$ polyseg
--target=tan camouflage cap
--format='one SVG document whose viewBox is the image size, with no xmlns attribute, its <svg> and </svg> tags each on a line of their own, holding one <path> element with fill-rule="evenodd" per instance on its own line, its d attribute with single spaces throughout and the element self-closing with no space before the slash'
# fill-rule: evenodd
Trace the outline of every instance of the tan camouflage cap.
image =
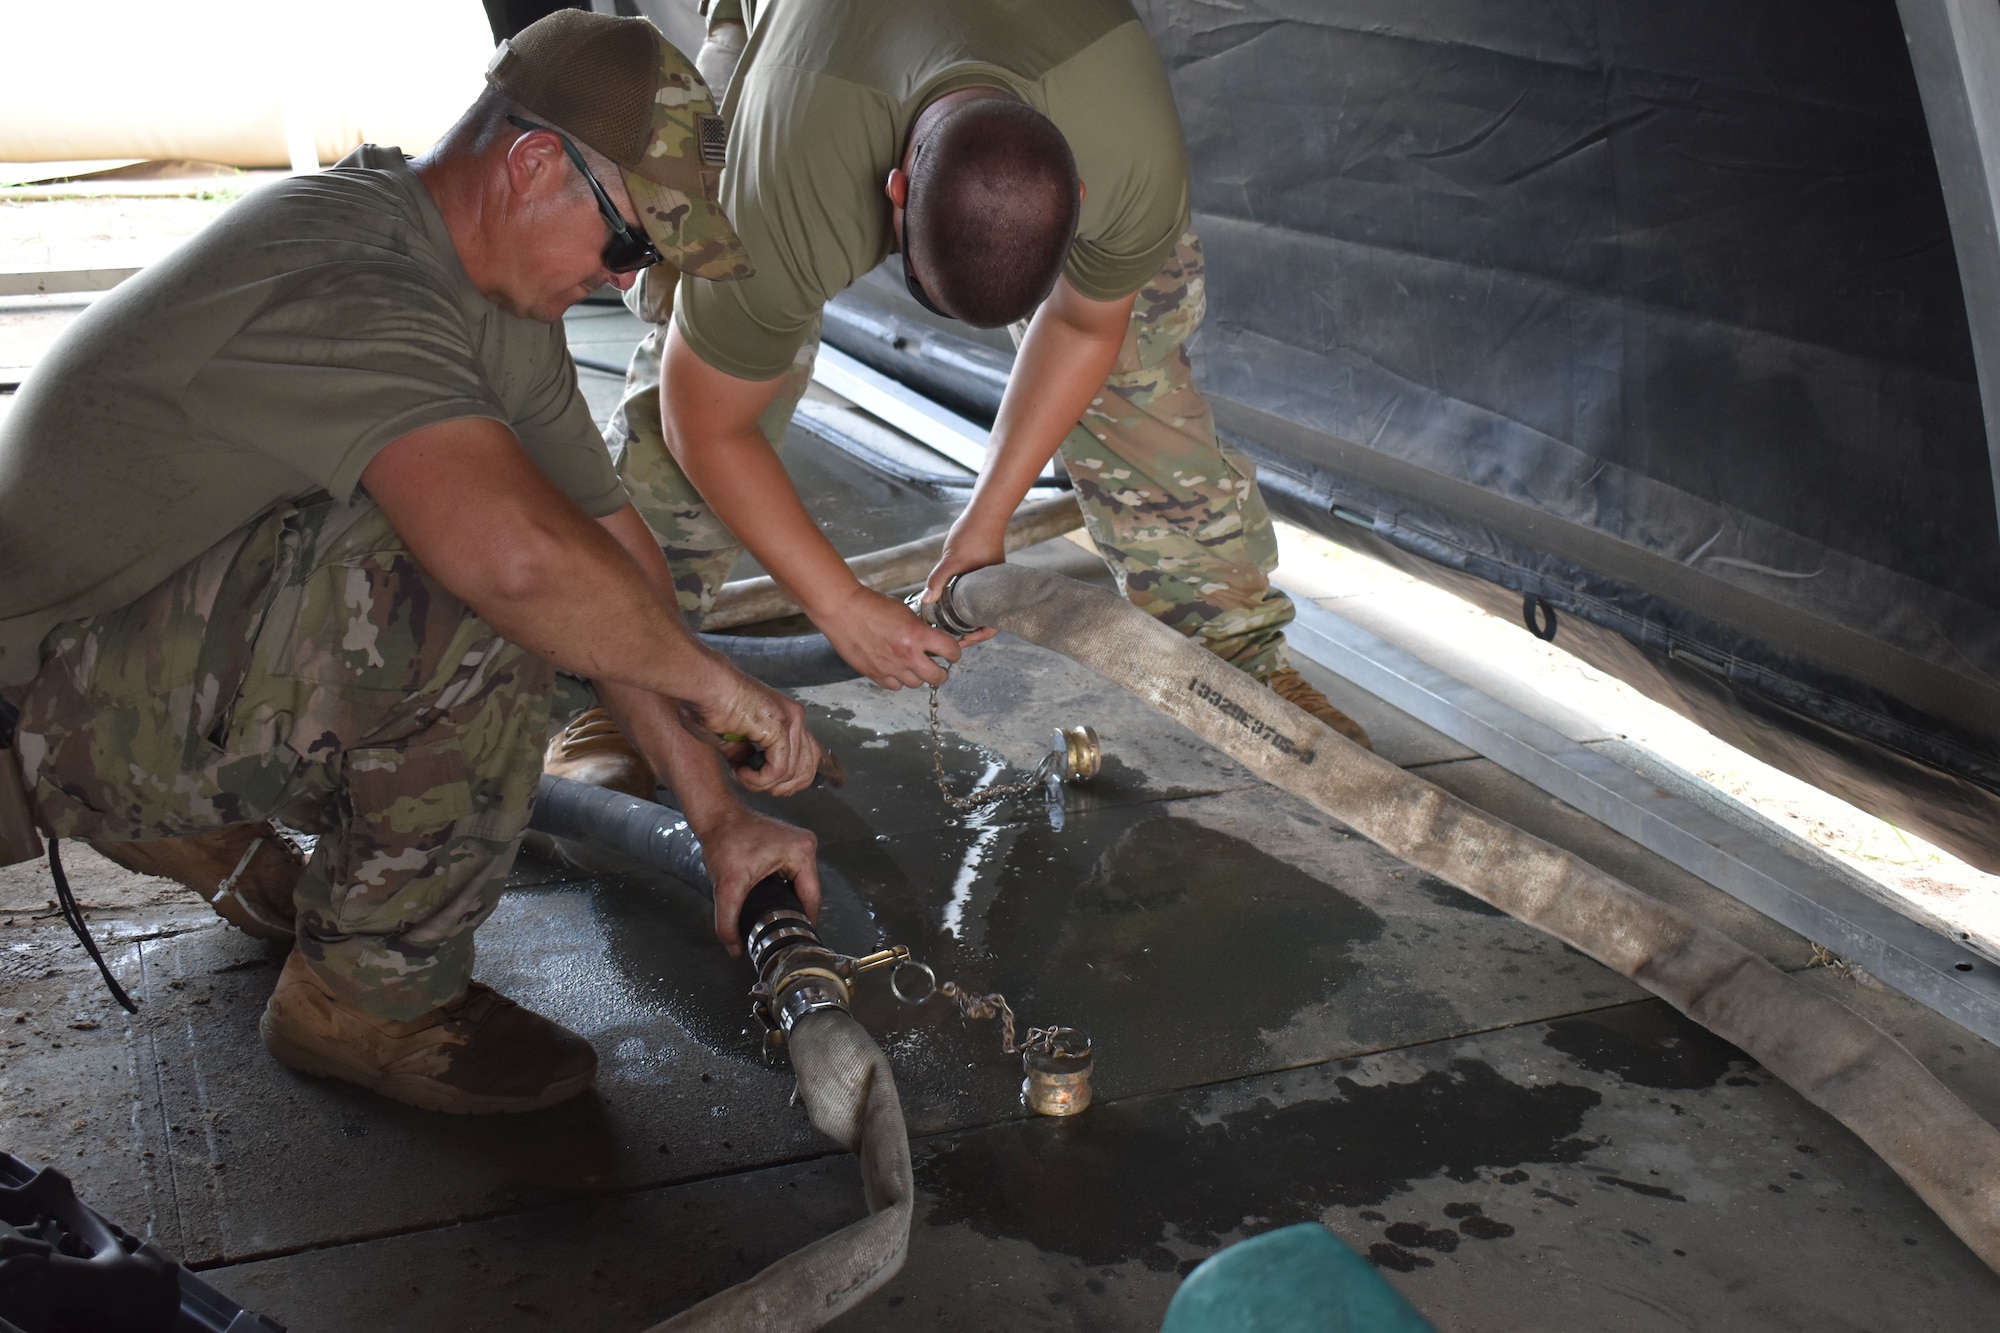
<svg viewBox="0 0 2000 1333">
<path fill-rule="evenodd" d="M 617 163 L 641 222 L 667 261 L 687 273 L 720 282 L 752 275 L 747 253 L 716 199 L 726 146 L 726 124 L 717 113 L 712 93 L 695 68 L 648 20 L 564 9 L 543 18 L 501 44 L 487 70 L 487 80 L 533 114 Z"/>
</svg>

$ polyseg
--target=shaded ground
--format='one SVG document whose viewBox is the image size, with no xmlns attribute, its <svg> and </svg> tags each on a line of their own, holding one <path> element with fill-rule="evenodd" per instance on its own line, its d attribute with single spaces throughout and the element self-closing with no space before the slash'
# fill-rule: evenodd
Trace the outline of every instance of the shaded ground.
<svg viewBox="0 0 2000 1333">
<path fill-rule="evenodd" d="M 841 1327 L 1155 1329 L 1181 1273 L 1223 1243 L 1282 1224 L 1318 1219 L 1370 1257 L 1443 1329 L 1940 1329 L 1980 1327 L 2000 1285 L 1863 1146 L 1741 1056 L 1600 967 L 1383 854 L 1064 661 L 1005 639 L 976 653 L 944 693 L 946 773 L 955 790 L 1033 761 L 1052 725 L 1090 721 L 1113 759 L 1100 786 L 1071 793 L 1058 831 L 1038 800 L 959 819 L 935 799 L 920 697 L 853 684 L 808 691 L 816 726 L 843 751 L 854 782 L 787 805 L 825 839 L 828 938 L 854 952 L 897 941 L 972 988 L 1004 990 L 1027 1023 L 1066 1022 L 1090 1029 L 1100 1048 L 1099 1105 L 1070 1123 L 1027 1117 L 991 1025 L 967 1025 L 939 1002 L 910 1010 L 868 984 L 857 1010 L 891 1055 L 913 1132 L 921 1199 L 907 1270 Z M 32 866 L 6 872 L 5 983 L 4 1117 L 21 1153 L 63 1166 L 99 1206 L 185 1255 L 227 1292 L 299 1330 L 641 1328 L 859 1214 L 857 1173 L 788 1106 L 790 1075 L 763 1062 L 746 1016 L 743 970 L 705 940 L 705 903 L 653 874 L 579 875 L 525 862 L 481 942 L 481 976 L 589 1036 L 604 1061 L 598 1092 L 535 1117 L 442 1118 L 286 1072 L 264 1056 L 254 1026 L 280 957 L 148 882 L 96 875 L 73 853 L 108 952 L 145 1007 L 131 1020 L 108 1006 L 75 946 L 32 911 L 46 898 Z M 1718 924 L 1783 967 L 1806 968 L 1808 945 L 1378 703 L 1345 697 L 1392 758 Z M 1813 968 L 1801 977 L 1881 1016 L 1990 1115 L 2000 1104 L 1994 1053 L 1922 1010 Z"/>
</svg>

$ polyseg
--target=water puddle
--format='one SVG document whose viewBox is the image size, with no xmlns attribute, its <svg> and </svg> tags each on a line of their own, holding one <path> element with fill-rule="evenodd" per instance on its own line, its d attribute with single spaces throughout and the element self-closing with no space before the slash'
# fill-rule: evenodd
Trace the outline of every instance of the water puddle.
<svg viewBox="0 0 2000 1333">
<path fill-rule="evenodd" d="M 1571 1057 L 1580 1067 L 1594 1072 L 1613 1073 L 1626 1082 L 1656 1089 L 1691 1090 L 1715 1086 L 1738 1065 L 1754 1069 L 1754 1063 L 1746 1053 L 1660 1002 L 1646 1002 L 1596 1014 L 1549 1023 L 1543 1044 Z"/>
<path fill-rule="evenodd" d="M 1162 1271 L 1186 1266 L 1162 1242 L 1172 1239 L 1208 1250 L 1253 1220 L 1256 1231 L 1317 1219 L 1331 1206 L 1378 1206 L 1420 1179 L 1438 1176 L 1469 1183 L 1488 1171 L 1534 1163 L 1577 1163 L 1599 1145 L 1579 1136 L 1585 1114 L 1602 1100 L 1596 1091 L 1558 1084 L 1517 1085 L 1480 1060 L 1460 1060 L 1411 1082 L 1368 1085 L 1337 1077 L 1328 1097 L 1279 1107 L 1264 1099 L 1210 1123 L 1198 1123 L 1185 1098 L 1155 1098 L 1096 1108 L 1075 1120 L 1026 1122 L 955 1136 L 918 1164 L 917 1183 L 934 1200 L 926 1221 L 934 1227 L 964 1223 L 988 1237 L 1018 1239 L 1093 1266 L 1138 1261 Z M 1459 1224 L 1453 1231 L 1412 1222 L 1395 1227 L 1405 1243 L 1434 1249 L 1512 1234 L 1512 1227 L 1472 1205 L 1454 1205 Z"/>
<path fill-rule="evenodd" d="M 1065 789 L 1066 818 L 1058 829 L 1040 792 L 970 815 L 954 815 L 937 794 L 927 735 L 917 732 L 876 733 L 840 710 L 815 708 L 811 725 L 838 750 L 856 756 L 849 785 L 770 807 L 820 832 L 824 888 L 823 938 L 857 955 L 896 942 L 972 993 L 1004 992 L 1025 1027 L 1062 1023 L 1088 1030 L 1103 1055 L 1096 1087 L 1101 1099 L 1267 1068 L 1262 1032 L 1282 1028 L 1303 1007 L 1328 1001 L 1357 973 L 1356 947 L 1382 934 L 1382 919 L 1354 899 L 1239 837 L 1174 813 L 1171 797 L 1112 755 L 1090 787 Z M 756 1060 L 761 1032 L 748 1017 L 748 969 L 713 944 L 706 901 L 661 875 L 601 879 L 591 900 L 613 964 L 639 1000 L 661 1007 L 706 1047 Z M 1011 1093 L 1020 1076 L 988 1024 L 969 1028 L 944 1000 L 914 1009 L 895 1003 L 883 982 L 871 978 L 858 989 L 855 1012 L 898 1060 L 909 1098 L 948 1102 L 970 1083 Z M 956 792 L 1023 775 L 1001 756 L 947 734 L 946 775 Z"/>
</svg>

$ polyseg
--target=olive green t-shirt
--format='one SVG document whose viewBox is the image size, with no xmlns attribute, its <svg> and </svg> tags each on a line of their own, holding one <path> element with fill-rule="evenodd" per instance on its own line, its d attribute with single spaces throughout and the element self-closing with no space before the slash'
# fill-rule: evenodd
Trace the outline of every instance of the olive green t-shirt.
<svg viewBox="0 0 2000 1333">
<path fill-rule="evenodd" d="M 57 622 L 126 606 L 231 533 L 284 503 L 326 493 L 346 502 L 377 451 L 412 430 L 457 418 L 488 418 L 507 424 L 551 482 L 595 517 L 613 513 L 627 501 L 578 386 L 562 328 L 506 314 L 473 288 L 427 192 L 397 150 L 363 146 L 331 170 L 270 185 L 240 201 L 191 241 L 103 298 L 71 325 L 26 380 L 0 424 L 0 683 L 23 684 L 36 673 L 41 639 Z"/>
<path fill-rule="evenodd" d="M 681 334 L 707 363 L 741 379 L 768 380 L 786 372 L 824 303 L 886 258 L 893 239 L 884 182 L 900 160 L 912 122 L 930 99 L 961 86 L 1003 86 L 1054 121 L 1070 143 L 1086 193 L 1066 277 L 1085 296 L 1108 301 L 1132 294 L 1156 273 L 1186 225 L 1188 172 L 1183 134 L 1160 57 L 1127 0 L 769 0 L 751 7 L 752 33 L 723 111 L 732 126 L 721 199 L 757 270 L 752 278 L 727 284 L 684 278 L 675 302 Z"/>
</svg>

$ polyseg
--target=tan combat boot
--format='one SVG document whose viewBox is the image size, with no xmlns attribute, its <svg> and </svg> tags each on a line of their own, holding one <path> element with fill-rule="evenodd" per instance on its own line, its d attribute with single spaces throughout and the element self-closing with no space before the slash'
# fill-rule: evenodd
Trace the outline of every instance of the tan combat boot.
<svg viewBox="0 0 2000 1333">
<path fill-rule="evenodd" d="M 1265 683 L 1277 694 L 1365 749 L 1373 750 L 1372 742 L 1363 728 L 1329 702 L 1322 693 L 1308 682 L 1293 668 L 1288 667 L 1274 673 Z"/>
<path fill-rule="evenodd" d="M 545 774 L 618 791 L 649 801 L 654 799 L 658 782 L 650 766 L 623 735 L 607 710 L 600 707 L 587 710 L 572 721 L 549 744 L 544 759 Z"/>
<path fill-rule="evenodd" d="M 116 864 L 140 873 L 176 880 L 200 894 L 225 919 L 257 938 L 288 941 L 294 937 L 294 892 L 306 861 L 295 845 L 267 822 L 229 826 L 171 838 L 134 841 L 90 840 L 90 847 Z"/>
<path fill-rule="evenodd" d="M 581 1037 L 474 981 L 463 999 L 412 1020 L 394 1021 L 373 1016 L 337 996 L 296 949 L 286 963 L 260 1023 L 264 1045 L 280 1062 L 303 1073 L 346 1080 L 396 1100 L 435 1111 L 459 1114 L 496 1114 L 539 1110 L 574 1096 L 592 1085 L 598 1060 L 592 1046 Z"/>
</svg>

